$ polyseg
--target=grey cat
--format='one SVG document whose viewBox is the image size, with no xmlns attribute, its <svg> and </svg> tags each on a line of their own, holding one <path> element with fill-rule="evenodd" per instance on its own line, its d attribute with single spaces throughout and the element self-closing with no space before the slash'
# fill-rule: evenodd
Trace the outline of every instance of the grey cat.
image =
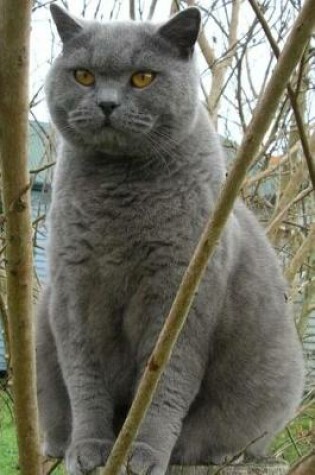
<svg viewBox="0 0 315 475">
<path fill-rule="evenodd" d="M 200 14 L 197 8 L 186 9 L 164 24 L 128 22 L 97 23 L 77 20 L 56 5 L 51 5 L 51 11 L 63 44 L 63 52 L 54 63 L 47 80 L 46 91 L 51 117 L 62 138 L 62 150 L 58 158 L 50 216 L 49 279 L 39 307 L 37 339 L 38 391 L 41 426 L 44 434 L 44 453 L 54 457 L 64 457 L 69 475 L 81 475 L 105 463 L 131 402 L 138 383 L 187 265 L 225 179 L 225 166 L 221 148 L 209 120 L 208 113 L 198 99 L 198 76 L 195 69 L 193 51 L 200 25 Z M 286 289 L 274 254 L 253 214 L 239 201 L 236 205 L 204 278 L 176 348 L 130 454 L 129 467 L 132 473 L 164 475 L 169 463 L 196 464 L 221 461 L 247 446 L 247 455 L 263 456 L 270 440 L 293 415 L 301 397 L 303 382 L 302 355 L 294 324 L 285 299 Z"/>
</svg>

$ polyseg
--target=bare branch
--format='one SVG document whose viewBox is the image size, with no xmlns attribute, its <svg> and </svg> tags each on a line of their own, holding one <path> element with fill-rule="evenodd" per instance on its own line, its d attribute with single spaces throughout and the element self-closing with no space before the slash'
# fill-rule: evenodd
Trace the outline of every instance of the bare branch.
<svg viewBox="0 0 315 475">
<path fill-rule="evenodd" d="M 275 240 L 276 231 L 277 231 L 283 219 L 290 207 L 302 200 L 312 192 L 312 187 L 309 187 L 304 190 L 300 192 L 297 196 L 285 205 L 270 223 L 266 230 L 267 234 L 272 242 Z"/>
<path fill-rule="evenodd" d="M 231 64 L 235 53 L 235 49 L 237 44 L 237 33 L 239 18 L 240 4 L 240 0 L 233 0 L 232 5 L 232 10 L 228 41 L 228 46 L 227 51 L 224 58 L 218 63 L 214 63 L 212 68 L 212 72 L 213 76 L 211 88 L 208 100 L 208 106 L 212 116 L 215 124 L 217 123 L 217 118 L 219 99 L 224 81 L 225 74 L 228 68 Z"/>
<path fill-rule="evenodd" d="M 129 0 L 129 16 L 131 20 L 135 20 L 136 16 L 135 10 L 136 12 L 135 4 L 135 0 Z"/>
<path fill-rule="evenodd" d="M 285 86 L 301 55 L 315 24 L 315 0 L 306 0 L 290 34 L 264 94 L 259 102 L 236 158 L 234 166 L 227 179 L 226 185 L 222 191 L 216 207 L 212 216 L 208 222 L 185 274 L 173 304 L 138 387 L 137 392 L 128 415 L 105 466 L 102 475 L 117 475 L 129 452 L 131 445 L 137 434 L 140 425 L 151 402 L 159 380 L 170 357 L 171 353 L 186 319 L 195 295 L 209 261 L 214 252 L 224 227 L 237 197 L 248 167 L 258 151 L 261 141 L 271 122 L 279 101 L 284 91 Z"/>
<path fill-rule="evenodd" d="M 288 266 L 285 271 L 285 276 L 289 283 L 292 283 L 299 269 L 308 255 L 311 250 L 315 248 L 315 224 L 313 224 L 308 235 L 305 239 Z"/>
<path fill-rule="evenodd" d="M 158 0 L 152 0 L 151 3 L 149 13 L 147 18 L 148 20 L 152 20 L 152 19 L 154 15 Z"/>
<path fill-rule="evenodd" d="M 18 438 L 19 458 L 22 475 L 40 475 L 39 438 L 35 382 L 35 355 L 33 337 L 32 291 L 32 235 L 29 187 L 29 176 L 27 170 L 27 146 L 26 142 L 28 121 L 28 109 L 30 29 L 32 1 L 7 0 L 1 2 L 0 23 L 0 36 L 8 47 L 0 49 L 0 86 L 2 93 L 0 97 L 1 159 L 4 210 L 6 214 L 6 245 L 7 299 L 9 322 L 10 346 L 13 370 L 14 407 Z"/>
<path fill-rule="evenodd" d="M 302 147 L 309 171 L 311 182 L 315 191 L 315 165 L 314 158 L 311 153 L 305 130 L 303 121 L 296 98 L 296 95 L 290 83 L 288 83 L 287 88 L 292 108 L 294 112 L 295 118 L 299 133 Z M 277 58 L 279 58 L 280 52 L 277 44 L 275 40 L 260 8 L 256 2 L 256 0 L 249 0 L 249 4 L 250 3 L 256 15 L 259 20 L 271 46 L 274 53 Z"/>
</svg>

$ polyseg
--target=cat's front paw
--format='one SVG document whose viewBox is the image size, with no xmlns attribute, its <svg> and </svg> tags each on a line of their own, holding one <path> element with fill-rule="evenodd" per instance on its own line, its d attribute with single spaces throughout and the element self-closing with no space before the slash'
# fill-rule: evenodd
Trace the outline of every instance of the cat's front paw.
<svg viewBox="0 0 315 475">
<path fill-rule="evenodd" d="M 145 443 L 140 442 L 136 442 L 132 447 L 131 454 L 128 459 L 126 471 L 128 475 L 165 475 L 168 463 L 168 459 L 160 453 L 155 450 Z"/>
<path fill-rule="evenodd" d="M 44 442 L 42 446 L 42 452 L 45 457 L 60 459 L 64 458 L 64 457 L 68 444 L 67 442 L 53 440 L 45 437 Z"/>
<path fill-rule="evenodd" d="M 66 453 L 65 462 L 68 475 L 83 475 L 88 473 L 97 467 L 104 466 L 113 445 L 113 441 L 91 438 L 72 442 Z"/>
</svg>

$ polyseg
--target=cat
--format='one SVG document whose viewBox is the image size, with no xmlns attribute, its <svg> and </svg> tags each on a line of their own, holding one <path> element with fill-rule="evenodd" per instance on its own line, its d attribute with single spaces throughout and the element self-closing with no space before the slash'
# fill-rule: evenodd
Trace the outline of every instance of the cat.
<svg viewBox="0 0 315 475">
<path fill-rule="evenodd" d="M 200 12 L 195 6 L 182 11 L 163 24 L 147 22 L 89 22 L 75 18 L 53 3 L 50 9 L 63 44 L 62 54 L 54 61 L 46 82 L 46 94 L 51 117 L 62 139 L 62 148 L 57 161 L 49 223 L 49 277 L 38 308 L 37 335 L 38 396 L 41 427 L 44 435 L 43 450 L 46 455 L 64 459 L 69 475 L 82 475 L 105 463 L 129 407 L 146 364 L 207 219 L 212 212 L 226 176 L 224 156 L 207 111 L 198 98 L 198 77 L 195 66 L 194 49 L 201 22 Z M 219 463 L 246 447 L 247 456 L 264 456 L 270 441 L 294 414 L 302 394 L 303 382 L 302 352 L 285 294 L 286 288 L 274 253 L 255 217 L 240 200 L 236 204 L 203 280 L 173 354 L 131 451 L 128 463 L 132 473 L 164 475 L 169 464 Z"/>
</svg>

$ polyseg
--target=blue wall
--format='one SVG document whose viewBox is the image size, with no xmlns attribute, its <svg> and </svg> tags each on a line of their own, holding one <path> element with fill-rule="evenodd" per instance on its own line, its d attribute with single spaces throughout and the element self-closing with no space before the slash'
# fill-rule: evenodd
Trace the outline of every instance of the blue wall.
<svg viewBox="0 0 315 475">
<path fill-rule="evenodd" d="M 47 272 L 47 260 L 46 256 L 47 230 L 44 220 L 41 219 L 34 234 L 34 263 L 38 277 L 41 283 L 44 283 Z M 50 201 L 50 192 L 42 190 L 33 190 L 31 194 L 32 206 L 32 217 L 33 221 L 38 217 L 47 214 Z M 3 333 L 1 326 L 1 318 L 0 321 L 0 371 L 6 371 L 5 349 Z"/>
</svg>

